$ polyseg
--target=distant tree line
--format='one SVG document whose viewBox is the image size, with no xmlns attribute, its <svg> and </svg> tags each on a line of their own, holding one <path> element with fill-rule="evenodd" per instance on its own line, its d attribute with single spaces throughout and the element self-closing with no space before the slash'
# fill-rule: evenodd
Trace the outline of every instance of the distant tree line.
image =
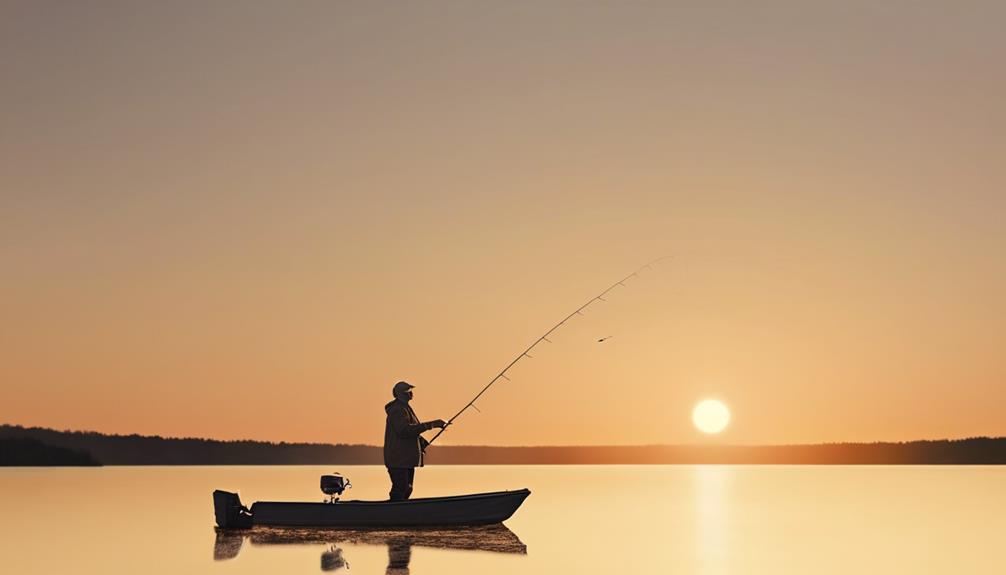
<svg viewBox="0 0 1006 575">
<path fill-rule="evenodd" d="M 45 444 L 37 439 L 29 437 L 2 437 L 0 441 L 0 466 L 94 466 L 101 465 L 88 452 Z"/>
<path fill-rule="evenodd" d="M 50 445 L 88 452 L 104 465 L 265 465 L 341 463 L 346 464 L 381 464 L 383 457 L 379 448 L 363 445 L 338 445 L 314 443 L 276 443 L 244 440 L 236 441 L 224 441 L 194 438 L 165 438 L 158 436 L 124 435 L 111 435 L 94 432 L 64 431 L 35 427 L 30 428 L 0 424 L 0 438 L 31 438 Z"/>
<path fill-rule="evenodd" d="M 1006 438 L 977 437 L 953 440 L 933 440 L 892 443 L 839 443 L 804 445 L 739 446 L 724 445 L 576 446 L 503 447 L 475 446 L 436 446 L 429 448 L 428 464 L 1006 464 Z M 0 424 L 0 439 L 28 438 L 45 445 L 88 454 L 104 465 L 284 465 L 381 464 L 383 459 L 381 447 L 356 444 L 278 443 L 255 441 L 224 441 L 205 439 L 131 435 L 110 435 L 93 432 L 64 431 L 42 428 Z"/>
</svg>

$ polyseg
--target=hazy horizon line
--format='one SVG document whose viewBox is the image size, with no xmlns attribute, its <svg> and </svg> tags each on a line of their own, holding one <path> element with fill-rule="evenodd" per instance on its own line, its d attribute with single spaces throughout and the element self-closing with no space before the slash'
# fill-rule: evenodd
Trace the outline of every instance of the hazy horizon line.
<svg viewBox="0 0 1006 575">
<path fill-rule="evenodd" d="M 893 445 L 932 442 L 951 442 L 981 439 L 1006 439 L 1006 435 L 976 435 L 963 437 L 923 438 L 907 440 L 841 441 L 828 441 L 805 443 L 724 443 L 714 442 L 622 444 L 559 444 L 505 445 L 467 444 L 442 444 L 438 447 L 467 448 L 495 448 L 500 449 L 523 448 L 629 448 L 652 447 L 677 447 L 681 446 L 721 448 L 730 447 L 784 447 L 846 445 Z M 0 423 L 0 427 L 11 427 L 32 430 L 54 431 L 62 433 L 102 435 L 108 437 L 123 437 L 157 438 L 165 440 L 183 440 L 210 441 L 222 443 L 259 443 L 277 445 L 334 446 L 368 447 L 381 448 L 380 444 L 295 441 L 255 439 L 220 439 L 209 437 L 152 435 L 136 433 L 112 433 L 94 430 L 60 429 L 35 425 L 31 426 L 13 423 Z"/>
</svg>

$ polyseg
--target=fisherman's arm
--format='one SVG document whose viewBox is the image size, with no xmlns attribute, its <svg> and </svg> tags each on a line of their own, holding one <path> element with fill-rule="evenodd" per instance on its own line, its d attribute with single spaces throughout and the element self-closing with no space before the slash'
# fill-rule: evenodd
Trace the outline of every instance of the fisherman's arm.
<svg viewBox="0 0 1006 575">
<path fill-rule="evenodd" d="M 411 423 L 406 411 L 402 409 L 395 409 L 389 415 L 390 423 L 396 435 L 406 438 L 411 437 L 417 437 L 420 433 L 433 429 L 435 422 L 415 423 Z"/>
</svg>

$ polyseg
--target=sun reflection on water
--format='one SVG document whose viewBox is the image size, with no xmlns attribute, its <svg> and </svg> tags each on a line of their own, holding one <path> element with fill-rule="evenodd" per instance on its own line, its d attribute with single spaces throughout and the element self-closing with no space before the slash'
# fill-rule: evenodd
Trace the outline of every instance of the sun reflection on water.
<svg viewBox="0 0 1006 575">
<path fill-rule="evenodd" d="M 729 513 L 728 491 L 732 471 L 730 467 L 717 465 L 700 465 L 693 468 L 695 515 L 695 555 L 703 573 L 716 574 L 727 572 L 729 541 L 728 517 Z"/>
</svg>

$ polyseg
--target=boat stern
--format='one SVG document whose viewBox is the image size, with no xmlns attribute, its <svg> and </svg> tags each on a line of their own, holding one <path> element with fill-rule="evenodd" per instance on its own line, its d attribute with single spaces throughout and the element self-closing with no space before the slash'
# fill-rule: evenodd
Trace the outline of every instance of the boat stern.
<svg viewBox="0 0 1006 575">
<path fill-rule="evenodd" d="M 252 526 L 252 516 L 248 509 L 243 506 L 237 494 L 220 490 L 214 490 L 213 495 L 215 518 L 217 526 L 221 528 L 248 528 Z"/>
</svg>

